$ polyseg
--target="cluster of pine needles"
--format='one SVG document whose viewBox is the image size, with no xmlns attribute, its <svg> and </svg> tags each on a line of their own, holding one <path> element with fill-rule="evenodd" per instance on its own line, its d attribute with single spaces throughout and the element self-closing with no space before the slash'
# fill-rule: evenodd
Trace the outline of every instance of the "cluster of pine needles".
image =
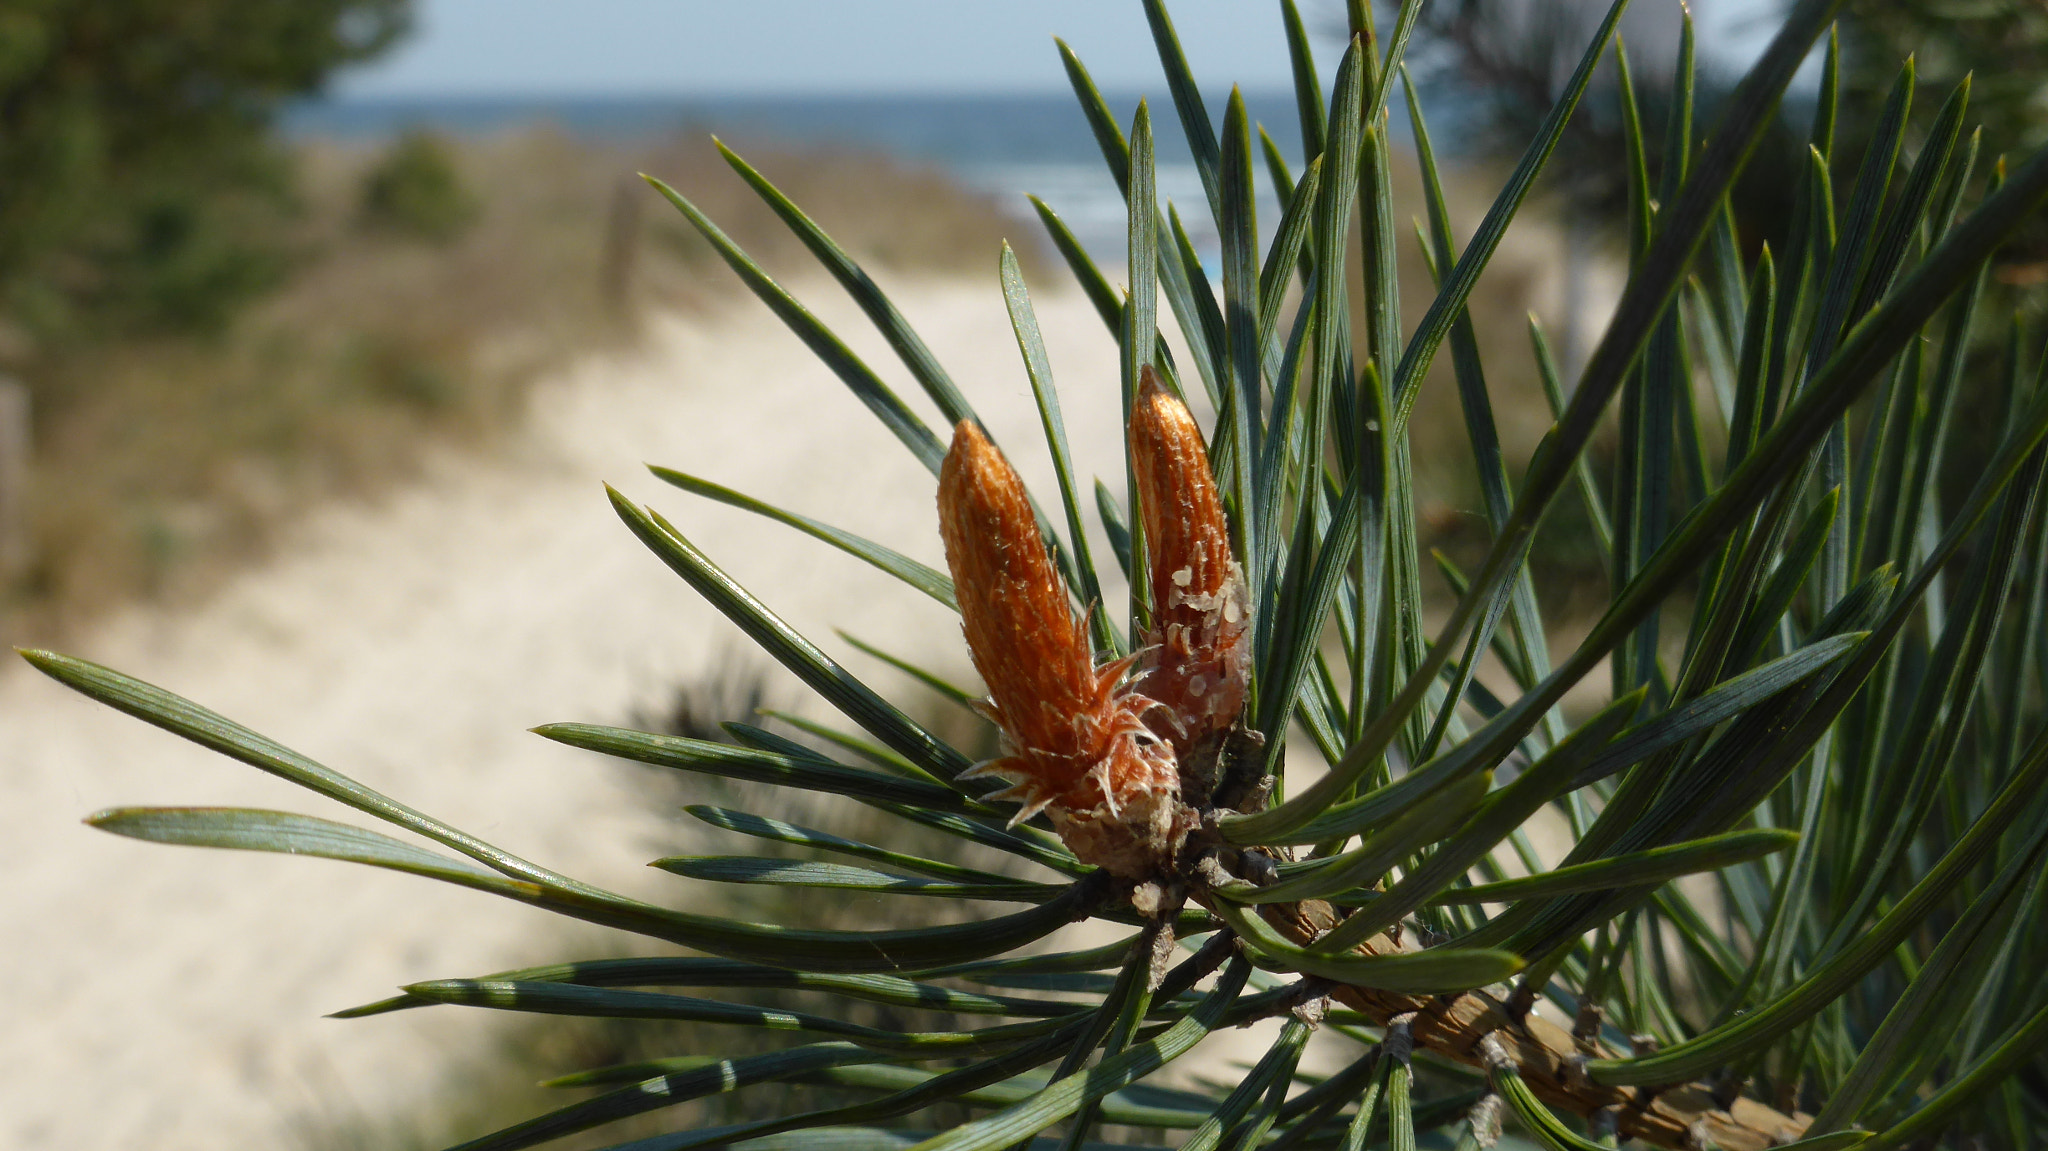
<svg viewBox="0 0 2048 1151">
<path fill-rule="evenodd" d="M 652 551 L 849 722 L 804 742 L 739 722 L 719 741 L 576 724 L 539 728 L 547 739 L 669 768 L 832 796 L 819 821 L 906 829 L 858 838 L 734 808 L 695 807 L 699 820 L 763 845 L 756 853 L 661 861 L 699 880 L 1025 905 L 1023 910 L 891 930 L 824 930 L 683 912 L 622 897 L 506 853 L 168 692 L 68 656 L 28 653 L 46 673 L 112 706 L 413 832 L 453 854 L 330 821 L 261 810 L 122 809 L 94 817 L 107 831 L 165 842 L 320 855 L 425 875 L 690 950 L 418 983 L 356 1016 L 442 1004 L 757 1028 L 732 1054 L 689 1052 L 570 1077 L 596 1094 L 462 1146 L 514 1149 L 723 1093 L 832 1085 L 833 1105 L 642 1138 L 617 1146 L 1074 1151 L 1118 1131 L 1129 1145 L 1268 1150 L 1492 1144 L 1504 1122 L 1545 1147 L 1897 1148 L 1941 1143 L 2023 1147 L 2048 1116 L 2038 1051 L 2048 1032 L 2041 883 L 2048 838 L 2048 731 L 2041 693 L 2048 538 L 2041 509 L 2048 407 L 2035 341 L 1989 316 L 1988 261 L 2048 194 L 2048 151 L 2009 167 L 1968 133 L 1968 83 L 1918 121 L 1909 65 L 1853 167 L 1836 164 L 1834 0 L 1804 0 L 1704 130 L 1694 126 L 1691 29 L 1685 30 L 1657 185 L 1625 66 L 1619 72 L 1630 143 L 1629 279 L 1614 315 L 1576 380 L 1560 379 L 1541 330 L 1529 334 L 1555 425 L 1517 470 L 1503 456 L 1466 302 L 1614 42 L 1616 2 L 1541 129 L 1469 240 L 1452 236 L 1421 108 L 1408 92 L 1413 158 L 1393 148 L 1388 114 L 1421 0 L 1407 0 L 1382 35 L 1362 2 L 1327 95 L 1293 0 L 1281 4 L 1295 66 L 1304 171 L 1293 172 L 1235 94 L 1213 124 L 1160 2 L 1144 4 L 1223 249 L 1215 293 L 1175 208 L 1157 204 L 1151 114 L 1141 103 L 1126 132 L 1071 52 L 1072 84 L 1129 207 L 1128 290 L 1118 290 L 1047 204 L 1037 207 L 1054 245 L 1118 341 L 1127 407 L 1146 369 L 1217 416 L 1205 434 L 1251 606 L 1248 727 L 1264 773 L 1282 778 L 1285 756 L 1322 761 L 1314 783 L 1208 820 L 1201 832 L 1257 876 L 1237 883 L 1179 876 L 1198 897 L 1176 911 L 1077 861 L 1042 818 L 1013 825 L 970 759 L 775 616 L 659 514 L 614 495 L 615 511 Z M 1135 590 L 1128 611 L 1095 611 L 1090 640 L 1104 662 L 1129 654 L 1150 619 L 1134 485 L 1080 484 L 1025 282 L 1005 249 L 1001 283 L 1056 470 L 1037 519 L 1076 611 L 1099 602 L 1113 562 Z M 1407 426 L 1428 369 L 1448 346 L 1492 541 L 1472 571 L 1441 566 L 1458 599 L 1433 632 L 1425 624 Z M 1777 248 L 1744 246 L 1726 196 L 1810 49 L 1829 40 L 1790 238 Z M 733 268 L 936 476 L 945 448 L 931 424 L 680 194 L 660 188 Z M 1553 647 L 1525 561 L 1545 515 L 1576 502 L 1610 555 L 1611 599 L 1575 641 Z M 904 318 L 847 253 L 742 159 L 734 167 L 860 305 L 949 427 L 977 415 Z M 660 472 L 685 491 L 771 515 L 951 605 L 953 581 L 894 550 L 678 472 Z M 1422 238 L 1440 281 L 1411 330 L 1398 300 L 1392 171 L 1414 161 L 1429 196 Z M 1269 1018 L 1278 1035 L 1233 1085 L 1174 1079 L 1170 1065 L 1216 1031 Z M 1260 158 L 1285 210 L 1262 254 L 1252 205 Z M 936 1014 L 936 1031 L 858 1022 L 844 1000 Z M 1117 930 L 1104 946 L 1048 950 L 1041 940 L 1089 918 Z M 1621 430 L 1611 483 L 1596 482 L 1585 449 L 1607 419 Z M 1565 694 L 1594 675 L 1611 681 L 1593 715 L 1567 716 Z M 965 703 L 975 695 L 876 647 L 864 651 Z M 1971 443 L 1967 490 L 1943 492 L 1944 452 Z M 801 993 L 813 1011 L 750 1005 L 761 988 Z M 1562 852 L 1531 840 L 1538 819 L 1568 831 Z M 1169 313 L 1185 341 L 1176 358 L 1157 330 Z M 970 867 L 947 842 L 1010 862 Z"/>
</svg>

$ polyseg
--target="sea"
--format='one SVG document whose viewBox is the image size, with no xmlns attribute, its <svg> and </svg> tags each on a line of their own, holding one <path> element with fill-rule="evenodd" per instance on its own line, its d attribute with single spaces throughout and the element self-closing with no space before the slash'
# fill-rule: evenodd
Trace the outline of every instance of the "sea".
<svg viewBox="0 0 2048 1151">
<path fill-rule="evenodd" d="M 869 149 L 905 162 L 936 166 L 970 189 L 990 195 L 1032 235 L 1042 227 L 1025 196 L 1035 193 L 1053 208 L 1100 264 L 1123 264 L 1126 242 L 1126 207 L 1079 106 L 1071 95 L 912 94 L 829 94 L 757 96 L 593 97 L 471 96 L 340 98 L 300 105 L 288 111 L 284 126 L 297 135 L 371 140 L 417 126 L 452 134 L 487 134 L 543 122 L 577 135 L 616 140 L 701 132 L 797 144 Z M 1156 172 L 1162 205 L 1177 205 L 1190 241 L 1212 277 L 1219 273 L 1219 244 L 1201 180 L 1170 98 L 1162 92 L 1149 94 L 1156 141 Z M 1292 92 L 1246 92 L 1247 113 L 1277 143 L 1293 174 L 1304 166 L 1297 108 Z M 1260 151 L 1254 162 L 1262 241 L 1269 239 L 1282 211 Z M 1127 132 L 1140 92 L 1105 93 Z M 1212 124 L 1221 127 L 1224 99 L 1207 101 Z"/>
</svg>

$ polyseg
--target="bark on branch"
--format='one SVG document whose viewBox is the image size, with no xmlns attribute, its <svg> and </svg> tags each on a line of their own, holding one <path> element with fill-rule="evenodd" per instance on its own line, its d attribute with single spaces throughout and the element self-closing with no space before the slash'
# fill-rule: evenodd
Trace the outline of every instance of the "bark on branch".
<svg viewBox="0 0 2048 1151">
<path fill-rule="evenodd" d="M 1545 1104 L 1590 1118 L 1606 1111 L 1620 1135 L 1683 1151 L 1762 1151 L 1798 1140 L 1812 1119 L 1801 1112 L 1789 1115 L 1741 1096 L 1724 1110 L 1706 1085 L 1688 1084 L 1650 1090 L 1593 1083 L 1582 1071 L 1583 1060 L 1618 1056 L 1594 1037 L 1583 1038 L 1531 1014 L 1515 1020 L 1498 998 L 1478 990 L 1451 996 L 1414 996 L 1339 984 L 1332 997 L 1383 1025 L 1406 1015 L 1415 1044 L 1481 1070 L 1487 1065 L 1482 1041 L 1494 1036 L 1517 1066 L 1521 1078 Z M 1264 905 L 1265 918 L 1295 944 L 1305 947 L 1334 927 L 1341 918 L 1330 904 L 1318 900 Z M 1387 954 L 1412 949 L 1382 934 L 1359 947 L 1360 954 Z"/>
</svg>

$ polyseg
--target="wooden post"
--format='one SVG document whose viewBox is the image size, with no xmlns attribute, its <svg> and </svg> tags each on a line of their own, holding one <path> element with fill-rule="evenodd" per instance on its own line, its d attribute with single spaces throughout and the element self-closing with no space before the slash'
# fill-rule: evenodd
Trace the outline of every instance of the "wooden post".
<svg viewBox="0 0 2048 1151">
<path fill-rule="evenodd" d="M 12 582 L 24 573 L 32 558 L 33 546 L 29 518 L 28 486 L 31 445 L 31 406 L 29 388 L 18 379 L 0 375 L 0 583 Z"/>
<path fill-rule="evenodd" d="M 636 264 L 638 259 L 642 209 L 648 189 L 640 179 L 628 177 L 616 184 L 609 207 L 604 247 L 601 260 L 599 289 L 606 305 L 613 313 L 623 315 L 628 311 Z"/>
</svg>

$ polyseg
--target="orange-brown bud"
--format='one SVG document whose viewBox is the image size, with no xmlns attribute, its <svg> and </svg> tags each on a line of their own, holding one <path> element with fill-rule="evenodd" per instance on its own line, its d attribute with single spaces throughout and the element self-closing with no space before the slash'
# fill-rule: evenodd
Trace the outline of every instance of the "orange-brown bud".
<svg viewBox="0 0 2048 1151">
<path fill-rule="evenodd" d="M 1205 741 L 1229 729 L 1245 707 L 1250 660 L 1247 598 L 1241 570 L 1232 553 L 1221 499 L 1197 423 L 1183 403 L 1164 388 L 1149 365 L 1143 368 L 1129 429 L 1130 449 L 1150 567 L 1153 624 L 1135 689 L 1162 705 L 1150 718 L 1171 739 L 1184 762 Z"/>
<path fill-rule="evenodd" d="M 1014 785 L 990 797 L 1021 802 L 1020 821 L 1044 809 L 1077 857 L 1131 879 L 1157 874 L 1171 858 L 1192 820 L 1178 801 L 1178 774 L 1172 750 L 1149 730 L 1141 718 L 1152 702 L 1118 686 L 1130 661 L 1096 667 L 1083 623 L 1075 617 L 1041 537 L 1022 482 L 1001 454 L 971 422 L 962 421 L 941 470 L 938 499 L 941 531 L 972 660 L 989 688 L 989 712 L 1006 736 L 1005 756 L 972 770 L 1009 779 Z"/>
</svg>

